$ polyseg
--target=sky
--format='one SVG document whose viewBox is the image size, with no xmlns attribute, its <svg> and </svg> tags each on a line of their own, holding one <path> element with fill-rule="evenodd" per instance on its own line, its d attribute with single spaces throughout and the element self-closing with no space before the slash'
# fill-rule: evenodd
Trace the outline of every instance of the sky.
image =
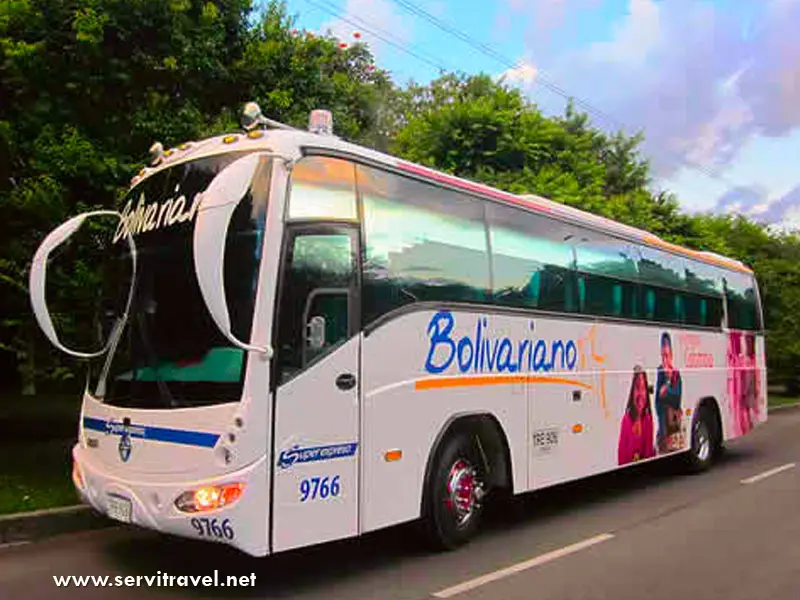
<svg viewBox="0 0 800 600">
<path fill-rule="evenodd" d="M 740 212 L 781 227 L 800 227 L 800 73 L 800 0 L 474 0 L 285 0 L 298 28 L 325 33 L 328 29 L 347 42 L 357 30 L 374 53 L 379 66 L 390 71 L 396 83 L 425 83 L 437 77 L 441 70 L 491 74 L 521 88 L 546 114 L 562 114 L 568 96 L 575 98 L 579 109 L 588 111 L 595 125 L 609 131 L 644 132 L 642 151 L 653 167 L 654 188 L 673 192 L 686 211 Z M 483 47 L 483 52 L 464 41 L 464 37 Z"/>
</svg>

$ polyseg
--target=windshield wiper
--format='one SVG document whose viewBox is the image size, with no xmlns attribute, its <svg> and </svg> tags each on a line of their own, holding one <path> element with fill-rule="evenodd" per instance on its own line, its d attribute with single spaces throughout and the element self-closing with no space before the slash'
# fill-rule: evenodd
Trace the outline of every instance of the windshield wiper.
<svg viewBox="0 0 800 600">
<path fill-rule="evenodd" d="M 148 327 L 146 323 L 146 318 L 143 312 L 137 310 L 137 320 L 139 324 L 140 339 L 143 343 L 147 360 L 154 372 L 154 376 L 156 384 L 162 397 L 168 404 L 170 408 L 176 408 L 178 404 L 161 377 L 158 366 L 158 358 L 148 334 Z"/>
</svg>

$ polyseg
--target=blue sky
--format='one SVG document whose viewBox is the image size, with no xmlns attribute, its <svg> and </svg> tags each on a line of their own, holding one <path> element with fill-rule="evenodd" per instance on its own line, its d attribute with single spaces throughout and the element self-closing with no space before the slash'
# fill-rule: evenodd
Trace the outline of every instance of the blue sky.
<svg viewBox="0 0 800 600">
<path fill-rule="evenodd" d="M 684 208 L 690 211 L 742 212 L 773 223 L 800 227 L 800 50 L 800 0 L 483 0 L 287 0 L 288 11 L 297 17 L 297 27 L 314 31 L 330 30 L 346 40 L 358 29 L 380 62 L 400 85 L 410 80 L 425 83 L 439 74 L 436 65 L 469 73 L 505 74 L 548 114 L 563 112 L 565 99 L 547 88 L 549 82 L 596 108 L 592 121 L 605 129 L 642 130 L 647 138 L 642 150 L 651 161 L 656 175 L 654 187 L 675 192 Z M 419 7 L 508 59 L 507 63 L 485 55 L 402 6 L 404 2 Z M 411 55 L 374 36 L 370 30 L 401 45 L 427 60 Z"/>
</svg>

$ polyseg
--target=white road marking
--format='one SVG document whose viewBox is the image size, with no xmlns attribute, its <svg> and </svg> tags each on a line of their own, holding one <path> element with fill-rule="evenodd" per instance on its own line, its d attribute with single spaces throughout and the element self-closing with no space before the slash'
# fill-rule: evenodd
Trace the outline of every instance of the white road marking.
<svg viewBox="0 0 800 600">
<path fill-rule="evenodd" d="M 30 543 L 29 541 L 19 541 L 15 542 L 11 542 L 0 544 L 0 550 L 5 549 L 3 548 L 8 548 L 26 545 Z"/>
<path fill-rule="evenodd" d="M 432 595 L 438 598 L 449 598 L 456 595 L 520 572 L 568 555 L 613 538 L 613 534 L 605 533 L 536 557 L 484 575 L 442 590 Z"/>
<path fill-rule="evenodd" d="M 746 479 L 741 480 L 741 484 L 751 484 L 771 476 L 793 468 L 797 465 L 794 463 L 789 463 L 784 465 L 774 468 L 751 477 Z"/>
</svg>

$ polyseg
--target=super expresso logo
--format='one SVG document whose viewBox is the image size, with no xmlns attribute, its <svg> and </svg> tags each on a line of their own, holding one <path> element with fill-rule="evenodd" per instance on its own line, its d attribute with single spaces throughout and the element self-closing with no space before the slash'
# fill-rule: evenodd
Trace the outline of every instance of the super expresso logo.
<svg viewBox="0 0 800 600">
<path fill-rule="evenodd" d="M 278 460 L 278 466 L 282 469 L 286 469 L 298 463 L 304 463 L 322 461 L 345 457 L 349 457 L 354 455 L 358 446 L 358 442 L 350 442 L 324 446 L 308 447 L 302 447 L 298 445 L 293 445 L 290 449 L 281 451 Z"/>
<path fill-rule="evenodd" d="M 578 358 L 578 348 L 575 340 L 548 340 L 532 338 L 513 340 L 508 337 L 491 337 L 487 317 L 479 317 L 473 334 L 456 335 L 456 318 L 450 311 L 439 311 L 431 319 L 427 328 L 429 348 L 424 367 L 428 373 L 437 374 L 444 373 L 455 363 L 461 373 L 486 373 L 549 372 L 553 370 L 574 371 Z M 534 330 L 534 322 L 530 321 L 529 326 L 532 334 Z"/>
</svg>

